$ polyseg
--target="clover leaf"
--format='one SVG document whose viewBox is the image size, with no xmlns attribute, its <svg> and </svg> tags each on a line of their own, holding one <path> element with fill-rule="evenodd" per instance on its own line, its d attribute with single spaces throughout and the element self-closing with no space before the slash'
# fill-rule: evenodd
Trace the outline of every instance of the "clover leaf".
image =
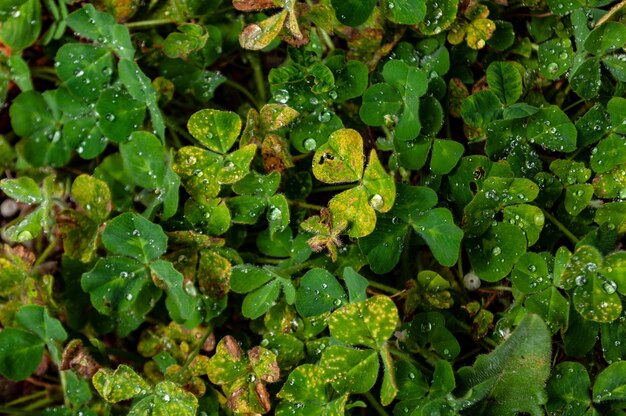
<svg viewBox="0 0 626 416">
<path fill-rule="evenodd" d="M 388 123 L 395 126 L 394 130 L 395 136 L 400 140 L 413 140 L 420 134 L 421 126 L 419 113 L 420 109 L 420 103 L 419 98 L 426 93 L 428 84 L 426 74 L 419 69 L 412 67 L 400 60 L 390 60 L 383 68 L 384 83 L 375 84 L 366 91 L 363 96 L 363 103 L 359 112 L 361 119 L 367 124 L 373 126 L 382 126 Z"/>
<path fill-rule="evenodd" d="M 227 335 L 218 343 L 215 355 L 208 361 L 207 374 L 212 383 L 221 385 L 228 399 L 227 403 L 229 408 L 236 413 L 247 413 L 251 412 L 266 413 L 270 410 L 271 405 L 265 383 L 272 383 L 277 381 L 279 377 L 279 368 L 276 362 L 276 355 L 272 352 L 261 347 L 254 347 L 245 354 L 235 339 Z"/>
</svg>

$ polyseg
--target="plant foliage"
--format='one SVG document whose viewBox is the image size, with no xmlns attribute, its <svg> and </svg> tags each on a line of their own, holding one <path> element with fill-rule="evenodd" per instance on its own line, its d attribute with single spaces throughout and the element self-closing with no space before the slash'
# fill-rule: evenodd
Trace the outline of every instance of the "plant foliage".
<svg viewBox="0 0 626 416">
<path fill-rule="evenodd" d="M 626 251 L 626 0 L 274 0 L 136 1 L 4 0 L 0 4 L 0 238 L 0 413 L 56 415 L 216 415 L 227 414 L 326 415 L 626 415 Z"/>
</svg>

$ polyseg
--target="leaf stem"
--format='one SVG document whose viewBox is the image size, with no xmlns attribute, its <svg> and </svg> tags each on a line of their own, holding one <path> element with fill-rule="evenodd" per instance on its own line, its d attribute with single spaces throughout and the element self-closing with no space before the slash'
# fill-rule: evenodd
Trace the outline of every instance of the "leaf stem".
<svg viewBox="0 0 626 416">
<path fill-rule="evenodd" d="M 248 53 L 247 57 L 253 71 L 254 81 L 257 87 L 257 91 L 260 99 L 263 104 L 267 101 L 267 92 L 265 86 L 265 80 L 262 68 L 260 59 L 258 55 L 253 53 Z"/>
<path fill-rule="evenodd" d="M 55 248 L 56 246 L 56 240 L 51 240 L 46 248 L 35 262 L 33 267 L 35 268 L 42 264 Z"/>
<path fill-rule="evenodd" d="M 575 244 L 577 244 L 580 240 L 555 217 L 550 213 L 544 209 L 542 209 L 542 213 L 543 212 L 545 217 L 549 219 L 557 228 Z"/>
<path fill-rule="evenodd" d="M 148 20 L 129 22 L 123 25 L 129 29 L 133 29 L 157 26 L 171 24 L 176 24 L 170 19 L 154 19 L 152 20 Z"/>
<path fill-rule="evenodd" d="M 223 83 L 226 85 L 230 87 L 235 89 L 245 95 L 248 100 L 253 104 L 256 109 L 260 109 L 260 105 L 256 99 L 249 90 L 240 84 L 229 79 L 228 79 Z"/>
<path fill-rule="evenodd" d="M 8 407 L 12 407 L 19 404 L 33 400 L 42 396 L 46 396 L 49 392 L 46 390 L 39 390 L 28 395 L 20 397 L 16 399 L 4 404 Z M 0 408 L 0 413 L 2 413 L 2 411 Z"/>
<path fill-rule="evenodd" d="M 614 6 L 604 15 L 598 21 L 595 25 L 594 27 L 598 27 L 603 24 L 611 18 L 618 11 L 625 6 L 626 6 L 626 0 L 622 0 L 622 1 Z"/>
<path fill-rule="evenodd" d="M 369 279 L 368 278 L 369 286 L 380 290 L 393 295 L 400 293 L 402 291 L 392 287 Z"/>
<path fill-rule="evenodd" d="M 289 200 L 288 203 L 289 205 L 297 207 L 310 209 L 313 210 L 320 210 L 325 209 L 325 207 L 320 205 L 310 204 L 305 202 L 299 201 L 295 201 Z"/>
<path fill-rule="evenodd" d="M 381 416 L 390 416 L 389 414 L 379 402 L 374 398 L 370 391 L 363 393 L 364 396 L 374 409 Z"/>
<path fill-rule="evenodd" d="M 179 378 L 199 353 L 202 348 L 211 334 L 213 329 L 207 328 L 206 332 L 194 349 L 188 356 L 184 363 L 178 370 L 175 377 Z"/>
</svg>

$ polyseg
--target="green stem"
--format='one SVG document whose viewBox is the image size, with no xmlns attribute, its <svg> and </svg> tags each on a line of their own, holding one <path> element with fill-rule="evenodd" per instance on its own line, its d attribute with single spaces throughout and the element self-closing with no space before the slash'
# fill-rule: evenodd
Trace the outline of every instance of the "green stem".
<svg viewBox="0 0 626 416">
<path fill-rule="evenodd" d="M 23 410 L 29 412 L 26 414 L 39 414 L 38 412 L 34 412 L 32 411 L 48 407 L 52 404 L 58 402 L 58 397 L 45 397 L 23 408 Z"/>
<path fill-rule="evenodd" d="M 503 291 L 512 292 L 512 288 L 507 286 L 499 285 L 497 286 L 492 286 L 483 288 L 485 289 L 497 291 Z"/>
<path fill-rule="evenodd" d="M 571 104 L 565 108 L 564 107 L 563 112 L 566 112 L 572 108 L 578 105 L 587 101 L 588 100 L 582 99 L 579 100 Z"/>
<path fill-rule="evenodd" d="M 33 267 L 35 268 L 42 264 L 48 256 L 49 256 L 56 246 L 56 240 L 51 240 L 46 248 L 36 261 Z"/>
<path fill-rule="evenodd" d="M 320 205 L 310 204 L 305 202 L 297 201 L 290 201 L 292 200 L 288 201 L 288 204 L 292 206 L 314 210 L 321 210 L 327 208 L 325 207 Z"/>
<path fill-rule="evenodd" d="M 379 402 L 374 398 L 372 394 L 369 391 L 364 393 L 363 394 L 367 400 L 372 406 L 380 416 L 390 416 L 389 414 Z"/>
<path fill-rule="evenodd" d="M 8 407 L 12 407 L 16 405 L 36 399 L 42 396 L 46 396 L 49 392 L 46 390 L 39 390 L 35 392 L 25 396 L 23 396 L 7 403 L 4 404 Z"/>
<path fill-rule="evenodd" d="M 324 186 L 322 187 L 316 188 L 311 191 L 311 193 L 317 193 L 328 192 L 341 191 L 353 188 L 355 184 L 343 184 L 341 185 Z"/>
<path fill-rule="evenodd" d="M 260 59 L 258 55 L 254 53 L 250 53 L 246 55 L 253 70 L 254 81 L 257 87 L 259 97 L 262 103 L 265 103 L 267 100 L 267 92 L 265 86 L 265 80 Z"/>
<path fill-rule="evenodd" d="M 38 414 L 35 412 L 30 412 L 19 409 L 9 408 L 11 407 L 0 406 L 0 414 L 17 415 L 33 415 Z"/>
<path fill-rule="evenodd" d="M 123 24 L 129 29 L 134 29 L 141 28 L 158 26 L 163 25 L 174 24 L 173 20 L 167 19 L 154 19 L 152 20 L 146 20 L 140 21 L 130 22 Z"/>
<path fill-rule="evenodd" d="M 62 391 L 63 395 L 63 399 L 64 405 L 66 408 L 70 408 L 71 404 L 71 401 L 66 392 L 67 392 L 67 382 L 66 375 L 65 371 L 59 371 L 60 378 Z"/>
<path fill-rule="evenodd" d="M 393 295 L 400 293 L 401 291 L 392 287 L 369 279 L 368 278 L 369 286 L 380 290 Z"/>
<path fill-rule="evenodd" d="M 235 89 L 245 95 L 248 100 L 253 104 L 255 108 L 260 109 L 260 105 L 256 99 L 249 90 L 244 87 L 238 83 L 233 81 L 229 79 L 227 79 L 224 84 Z"/>
<path fill-rule="evenodd" d="M 389 352 L 396 357 L 400 359 L 411 363 L 421 371 L 424 375 L 425 373 L 428 377 L 432 375 L 432 370 L 424 366 L 423 364 L 416 360 L 408 354 L 396 348 L 389 348 Z"/>
<path fill-rule="evenodd" d="M 298 265 L 295 265 L 291 267 L 283 269 L 281 271 L 289 275 L 293 274 L 312 265 L 312 261 L 307 261 Z"/>
<path fill-rule="evenodd" d="M 468 334 L 471 334 L 471 327 L 465 323 L 455 318 L 452 318 L 455 324 L 465 332 Z M 495 341 L 490 338 L 485 337 L 480 340 L 486 343 L 489 347 L 494 348 L 498 346 L 498 345 Z"/>
<path fill-rule="evenodd" d="M 603 16 L 598 21 L 595 25 L 595 27 L 597 27 L 603 24 L 611 18 L 618 11 L 622 8 L 626 6 L 626 0 L 622 0 L 622 1 L 614 6 Z"/>
<path fill-rule="evenodd" d="M 575 244 L 577 244 L 580 240 L 555 217 L 547 211 L 546 210 L 542 209 L 542 213 L 543 212 L 545 217 L 549 219 L 557 228 Z"/>
<path fill-rule="evenodd" d="M 200 341 L 194 349 L 189 355 L 184 363 L 177 372 L 175 378 L 179 378 L 199 353 L 202 348 L 211 334 L 212 332 L 211 328 L 207 328 L 206 332 Z"/>
</svg>

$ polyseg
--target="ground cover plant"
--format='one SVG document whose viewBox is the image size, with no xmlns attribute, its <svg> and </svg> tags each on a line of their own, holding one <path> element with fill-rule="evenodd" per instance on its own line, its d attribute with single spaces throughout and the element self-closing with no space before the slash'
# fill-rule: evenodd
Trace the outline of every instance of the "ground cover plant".
<svg viewBox="0 0 626 416">
<path fill-rule="evenodd" d="M 316 415 L 626 415 L 626 250 L 626 0 L 203 0 L 3 0 L 0 5 L 0 227 L 0 414 L 83 415 L 212 415 L 235 414 Z"/>
</svg>

